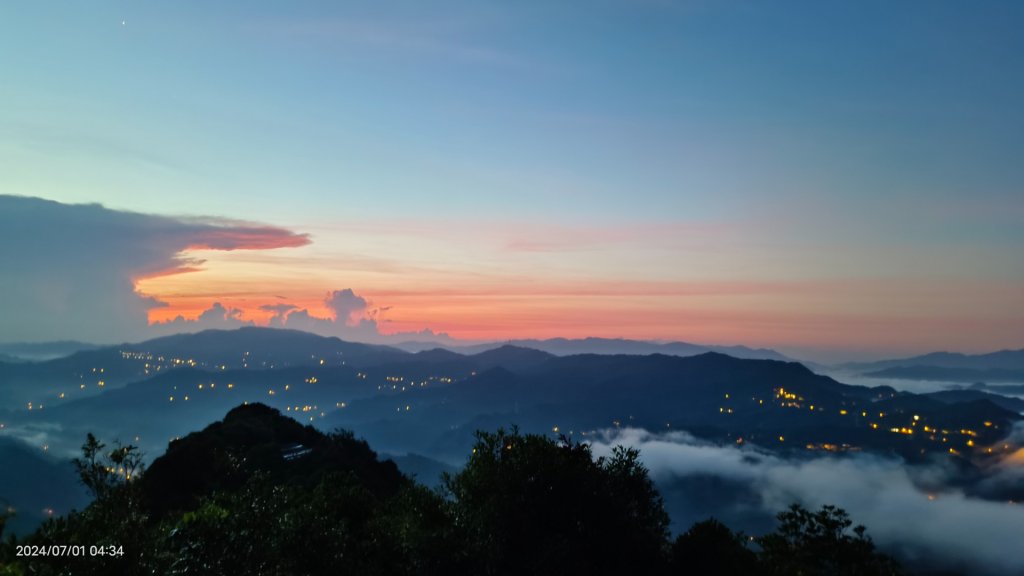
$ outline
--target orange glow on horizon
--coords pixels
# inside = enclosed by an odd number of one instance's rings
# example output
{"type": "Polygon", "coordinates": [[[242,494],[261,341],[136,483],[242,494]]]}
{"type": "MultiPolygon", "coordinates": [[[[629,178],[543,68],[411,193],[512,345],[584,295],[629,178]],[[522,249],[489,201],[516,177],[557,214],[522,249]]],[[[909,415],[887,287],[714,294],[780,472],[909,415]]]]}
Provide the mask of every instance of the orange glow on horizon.
{"type": "MultiPolygon", "coordinates": [[[[903,344],[905,319],[836,314],[823,311],[767,311],[756,305],[741,307],[735,298],[719,296],[688,297],[689,306],[680,305],[677,295],[652,293],[640,297],[629,289],[620,294],[612,287],[593,286],[588,294],[560,295],[575,289],[538,285],[523,293],[475,295],[442,290],[438,292],[355,291],[369,301],[369,309],[387,308],[378,315],[379,332],[383,335],[420,332],[427,329],[463,340],[486,340],[602,337],[650,340],[671,340],[770,347],[802,345],[811,340],[821,347],[841,348],[849,343],[852,327],[860,334],[870,334],[878,342],[895,346],[903,344]]],[[[321,319],[333,319],[333,311],[324,304],[325,291],[307,287],[300,293],[287,284],[278,287],[263,285],[249,291],[215,290],[208,286],[200,293],[156,296],[168,305],[150,310],[150,323],[173,321],[179,315],[192,321],[218,301],[224,308],[241,310],[240,319],[266,326],[275,313],[259,307],[287,304],[321,319]],[[277,298],[278,292],[286,292],[291,298],[277,298]]],[[[935,326],[936,346],[942,334],[957,327],[957,323],[917,317],[918,324],[935,326]]]]}
{"type": "MultiPolygon", "coordinates": [[[[229,310],[239,310],[241,320],[265,326],[278,312],[263,309],[260,307],[281,304],[281,300],[270,299],[254,302],[249,298],[238,298],[230,296],[211,298],[205,295],[193,297],[174,297],[164,301],[169,305],[151,309],[148,314],[149,325],[174,321],[179,316],[187,320],[195,320],[204,312],[208,310],[217,302],[229,310]]],[[[288,304],[295,306],[297,310],[305,309],[314,317],[325,319],[333,319],[333,312],[325,306],[322,297],[318,299],[298,300],[289,300],[288,304]]]]}
{"type": "MultiPolygon", "coordinates": [[[[616,271],[576,267],[572,257],[562,266],[552,266],[549,253],[499,265],[487,260],[488,250],[464,259],[437,259],[434,247],[395,243],[392,253],[373,258],[329,251],[321,252],[306,244],[286,251],[204,249],[179,253],[180,267],[155,272],[135,280],[136,293],[162,303],[148,311],[149,324],[173,322],[178,317],[193,321],[216,303],[238,314],[233,318],[266,326],[282,311],[306,310],[315,319],[333,319],[334,312],[324,301],[330,291],[348,288],[368,302],[364,317],[376,319],[381,336],[430,330],[464,340],[486,340],[601,337],[649,340],[678,340],[712,344],[739,344],[758,347],[810,347],[839,350],[851,347],[897,350],[957,347],[965,351],[982,351],[989,346],[969,338],[980,326],[1008,342],[1017,336],[1020,319],[1008,315],[1000,303],[1019,294],[1021,288],[1013,283],[900,279],[714,279],[680,267],[639,268],[627,277],[616,271]],[[967,314],[953,306],[964,293],[984,294],[967,314]],[[960,342],[950,342],[950,334],[966,334],[960,342]]],[[[345,338],[345,326],[320,328],[345,338]]],[[[359,247],[361,252],[371,252],[377,245],[359,247]]],[[[358,338],[373,336],[364,330],[358,338]]]]}

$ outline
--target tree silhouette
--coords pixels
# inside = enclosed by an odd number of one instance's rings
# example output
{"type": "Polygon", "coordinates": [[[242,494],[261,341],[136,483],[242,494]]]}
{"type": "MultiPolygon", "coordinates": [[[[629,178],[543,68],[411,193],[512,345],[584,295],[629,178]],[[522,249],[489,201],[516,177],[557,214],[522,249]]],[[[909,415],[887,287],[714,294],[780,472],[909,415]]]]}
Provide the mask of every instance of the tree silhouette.
{"type": "Polygon", "coordinates": [[[6,525],[7,520],[13,515],[12,511],[8,502],[2,498],[0,498],[0,536],[2,536],[6,525]]]}
{"type": "Polygon", "coordinates": [[[678,536],[672,547],[671,554],[672,574],[699,574],[703,576],[724,576],[757,574],[759,570],[756,554],[747,547],[748,538],[741,533],[734,532],[718,520],[712,518],[695,524],[686,532],[678,536]]]}
{"type": "Polygon", "coordinates": [[[776,531],[756,539],[761,548],[760,559],[767,574],[778,575],[827,576],[888,576],[902,573],[899,565],[887,556],[876,552],[872,540],[866,536],[864,526],[859,525],[850,530],[853,524],[845,510],[829,505],[823,506],[818,512],[812,512],[795,503],[789,509],[777,515],[780,525],[776,531]]]}
{"type": "Polygon", "coordinates": [[[588,446],[563,439],[560,444],[540,435],[522,435],[514,428],[511,432],[477,433],[477,443],[463,472],[445,479],[445,487],[453,502],[455,525],[466,533],[475,573],[491,575],[602,574],[652,574],[663,568],[667,521],[662,502],[635,450],[617,449],[611,457],[594,459],[588,446]]]}
{"type": "Polygon", "coordinates": [[[268,407],[236,408],[223,421],[178,441],[144,473],[137,447],[116,445],[111,451],[90,433],[75,464],[82,481],[97,498],[84,510],[50,518],[32,536],[0,544],[0,576],[201,574],[330,575],[342,573],[408,576],[646,575],[679,574],[722,575],[875,576],[900,574],[898,564],[875,550],[863,527],[854,527],[846,512],[829,505],[814,513],[796,505],[780,514],[777,531],[756,539],[757,554],[748,547],[748,538],[713,519],[696,524],[669,547],[666,512],[637,450],[617,447],[610,456],[595,459],[588,445],[511,431],[480,432],[466,467],[458,474],[446,476],[442,494],[428,489],[399,474],[393,462],[381,462],[367,444],[346,433],[327,435],[300,425],[268,407]],[[84,543],[123,548],[124,557],[15,557],[14,543],[44,546],[84,543]],[[281,449],[299,442],[311,451],[300,459],[285,459],[281,449]],[[202,473],[174,494],[163,490],[186,477],[191,469],[202,473]]]}
{"type": "Polygon", "coordinates": [[[83,484],[96,499],[103,499],[117,486],[131,482],[143,472],[143,455],[135,445],[122,445],[118,442],[110,452],[104,453],[106,445],[99,441],[92,433],[88,433],[86,441],[82,446],[82,456],[72,461],[83,484]]]}

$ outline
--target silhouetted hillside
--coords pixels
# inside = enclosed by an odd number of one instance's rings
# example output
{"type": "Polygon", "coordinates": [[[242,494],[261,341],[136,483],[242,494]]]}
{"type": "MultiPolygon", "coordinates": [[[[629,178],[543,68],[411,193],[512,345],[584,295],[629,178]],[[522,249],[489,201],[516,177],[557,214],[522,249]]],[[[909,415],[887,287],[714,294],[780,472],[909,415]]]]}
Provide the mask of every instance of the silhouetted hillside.
{"type": "Polygon", "coordinates": [[[76,472],[69,462],[46,454],[39,446],[30,446],[15,439],[0,437],[0,508],[0,513],[8,508],[14,515],[7,525],[8,532],[23,533],[33,530],[41,521],[54,514],[64,514],[77,507],[82,507],[88,503],[86,492],[79,483],[76,472]]]}
{"type": "Polygon", "coordinates": [[[925,394],[926,397],[947,403],[952,404],[982,400],[987,400],[1004,409],[1016,412],[1024,412],[1024,400],[1017,398],[1004,396],[979,390],[949,390],[925,394]]]}
{"type": "Polygon", "coordinates": [[[693,357],[580,355],[553,358],[519,373],[498,367],[443,387],[412,388],[394,396],[364,398],[327,417],[326,425],[358,428],[371,440],[389,451],[408,450],[454,459],[468,447],[470,430],[518,423],[525,431],[553,431],[582,436],[591,431],[612,427],[638,427],[653,430],[687,430],[715,440],[755,442],[779,450],[864,450],[895,451],[915,459],[924,453],[948,453],[953,438],[942,439],[957,430],[957,450],[968,450],[958,430],[972,430],[975,444],[994,441],[1005,435],[1020,416],[989,402],[953,405],[884,388],[849,386],[813,373],[798,363],[741,359],[710,353],[693,357]]]}
{"type": "Polygon", "coordinates": [[[510,345],[505,345],[500,347],[475,354],[470,357],[482,367],[480,368],[486,369],[499,366],[514,371],[525,369],[538,365],[554,357],[554,355],[543,351],[526,347],[510,345]]]}
{"type": "Polygon", "coordinates": [[[991,353],[973,355],[945,352],[938,352],[906,358],[886,360],[866,363],[854,363],[846,364],[844,368],[864,373],[899,367],[927,367],[974,370],[1024,370],[1024,349],[1019,350],[1004,350],[991,353]]]}
{"type": "Polygon", "coordinates": [[[360,363],[361,371],[368,374],[400,375],[407,381],[436,379],[440,375],[445,375],[445,380],[460,379],[498,366],[517,372],[525,371],[546,361],[554,356],[550,354],[532,349],[513,346],[504,346],[473,354],[462,354],[439,348],[427,350],[404,356],[396,356],[381,364],[368,362],[360,363]]]}
{"type": "Polygon", "coordinates": [[[168,440],[204,426],[243,402],[265,402],[308,423],[347,402],[369,396],[389,393],[362,376],[360,372],[347,366],[307,366],[268,370],[245,369],[208,371],[194,368],[180,368],[92,396],[79,399],[68,398],[42,410],[22,411],[8,415],[5,419],[9,426],[47,427],[47,423],[60,423],[59,427],[48,432],[56,445],[61,438],[65,446],[76,446],[85,433],[92,431],[110,439],[121,439],[142,446],[148,454],[161,449],[168,440]]]}
{"type": "Polygon", "coordinates": [[[272,483],[314,485],[331,473],[351,474],[362,485],[378,496],[391,496],[397,491],[403,479],[395,464],[391,461],[379,462],[376,454],[363,442],[346,435],[327,436],[310,426],[305,426],[262,404],[249,404],[232,409],[222,421],[214,423],[202,430],[170,443],[165,454],[154,460],[142,480],[142,489],[155,511],[161,514],[168,510],[187,510],[195,507],[200,500],[220,490],[237,490],[256,474],[264,474],[272,483]]]}
{"type": "Polygon", "coordinates": [[[211,371],[238,369],[256,370],[302,366],[326,366],[386,364],[412,355],[394,348],[349,342],[293,330],[248,327],[234,330],[209,330],[193,334],[179,334],[132,344],[125,344],[77,352],[69,356],[43,362],[8,364],[0,363],[0,406],[54,405],[60,400],[91,396],[141,379],[182,368],[199,368],[211,371]]]}
{"type": "Polygon", "coordinates": [[[932,366],[900,366],[864,373],[863,375],[869,377],[914,380],[927,380],[966,383],[982,382],[993,383],[1011,383],[1024,382],[1024,369],[1012,369],[992,368],[984,369],[956,368],[932,366]]]}
{"type": "MultiPolygon", "coordinates": [[[[773,350],[767,349],[754,349],[744,346],[723,346],[694,344],[685,342],[673,342],[663,343],[634,340],[589,337],[581,339],[556,338],[540,340],[536,339],[522,339],[463,346],[449,346],[444,348],[458,353],[471,355],[504,346],[512,346],[537,350],[560,356],[586,354],[625,355],[639,355],[660,354],[682,356],[691,356],[711,352],[716,352],[747,359],[766,359],[787,361],[792,360],[773,350]]],[[[408,351],[417,352],[435,347],[434,343],[406,342],[395,346],[408,351]]]]}
{"type": "MultiPolygon", "coordinates": [[[[241,403],[261,404],[325,432],[339,428],[356,430],[376,448],[390,454],[417,454],[434,470],[461,466],[475,442],[474,432],[518,425],[523,432],[584,441],[604,437],[611,428],[641,428],[651,432],[684,431],[711,445],[752,445],[775,458],[799,460],[837,452],[901,456],[906,463],[940,463],[951,474],[946,482],[986,498],[994,494],[1017,500],[1016,489],[982,485],[1019,446],[1005,439],[1020,417],[1014,400],[982,393],[931,396],[899,393],[888,387],[850,386],[813,372],[800,363],[765,360],[745,360],[715,353],[686,357],[666,355],[557,355],[509,346],[469,357],[443,351],[367,355],[368,366],[318,361],[281,367],[239,367],[187,363],[88,397],[70,396],[48,405],[4,412],[0,422],[24,437],[42,438],[65,453],[78,447],[87,433],[140,446],[148,458],[163,452],[167,442],[204,427],[241,403]]],[[[165,481],[167,485],[154,491],[168,494],[165,505],[183,509],[216,493],[219,486],[210,479],[230,480],[229,492],[255,478],[292,485],[287,475],[278,478],[275,466],[291,449],[305,458],[308,438],[296,432],[266,441],[254,453],[237,453],[215,436],[201,435],[178,448],[177,441],[162,462],[177,462],[174,473],[164,473],[156,462],[150,482],[165,481]]],[[[286,459],[289,471],[304,466],[286,459]]],[[[157,502],[149,513],[166,514],[157,502]]],[[[723,490],[707,485],[708,493],[726,494],[723,490]]],[[[274,337],[306,337],[285,332],[274,337]]]]}
{"type": "Polygon", "coordinates": [[[141,352],[157,353],[163,356],[193,360],[198,363],[215,368],[223,364],[235,368],[249,367],[256,368],[265,368],[301,365],[314,365],[322,363],[337,365],[371,357],[376,361],[395,355],[406,356],[404,352],[385,346],[373,345],[344,341],[336,337],[325,337],[302,331],[254,327],[246,327],[233,330],[207,330],[192,334],[181,334],[154,339],[137,344],[121,346],[141,352]]]}
{"type": "Polygon", "coordinates": [[[687,572],[692,565],[742,565],[748,574],[805,573],[846,573],[867,576],[900,574],[899,565],[879,552],[842,510],[827,506],[814,513],[796,505],[779,515],[780,529],[757,538],[757,553],[743,536],[719,524],[711,534],[692,529],[670,546],[667,517],[661,498],[635,450],[622,449],[595,459],[589,445],[511,431],[478,434],[466,467],[443,481],[443,496],[403,477],[392,462],[380,462],[369,446],[347,434],[324,435],[260,404],[237,406],[221,421],[172,443],[141,477],[122,475],[118,462],[90,437],[78,462],[85,483],[96,490],[97,499],[84,510],[49,520],[31,537],[0,543],[0,569],[5,573],[50,575],[249,574],[325,576],[340,573],[445,576],[488,574],[496,576],[565,574],[657,576],[687,572]],[[15,555],[20,544],[48,551],[79,541],[90,541],[88,554],[15,555]]]}
{"type": "Polygon", "coordinates": [[[26,343],[6,343],[0,344],[0,356],[8,355],[23,361],[44,361],[67,356],[79,351],[96,349],[102,347],[98,345],[75,341],[54,341],[50,342],[26,343]]]}

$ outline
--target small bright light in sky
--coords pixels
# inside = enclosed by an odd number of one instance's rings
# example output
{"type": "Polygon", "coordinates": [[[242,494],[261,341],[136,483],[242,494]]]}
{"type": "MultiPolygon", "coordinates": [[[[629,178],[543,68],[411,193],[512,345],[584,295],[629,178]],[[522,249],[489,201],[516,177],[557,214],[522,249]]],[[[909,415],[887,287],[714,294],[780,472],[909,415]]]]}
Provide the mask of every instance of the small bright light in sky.
{"type": "MultiPolygon", "coordinates": [[[[220,322],[282,322],[367,339],[432,330],[467,339],[594,335],[769,346],[813,357],[859,357],[945,349],[975,351],[1019,346],[1024,316],[1024,166],[1019,162],[1024,102],[1024,7],[1018,2],[784,3],[714,2],[491,3],[446,0],[384,7],[377,2],[132,3],[133,18],[146,20],[146,35],[104,35],[110,17],[85,4],[62,5],[56,19],[44,2],[0,4],[0,192],[110,208],[88,235],[104,238],[128,212],[167,217],[116,241],[38,241],[0,229],[5,282],[0,284],[0,316],[19,319],[0,328],[0,340],[80,339],[120,340],[152,334],[145,321],[220,322]],[[119,279],[117,285],[57,287],[31,257],[55,262],[72,253],[119,279]],[[192,226],[197,219],[231,228],[217,233],[192,226]],[[204,245],[169,234],[202,233],[204,245]],[[119,320],[105,329],[92,309],[119,320]]],[[[39,227],[68,228],[57,212],[39,227]]],[[[80,269],[79,284],[94,275],[80,269]]]]}

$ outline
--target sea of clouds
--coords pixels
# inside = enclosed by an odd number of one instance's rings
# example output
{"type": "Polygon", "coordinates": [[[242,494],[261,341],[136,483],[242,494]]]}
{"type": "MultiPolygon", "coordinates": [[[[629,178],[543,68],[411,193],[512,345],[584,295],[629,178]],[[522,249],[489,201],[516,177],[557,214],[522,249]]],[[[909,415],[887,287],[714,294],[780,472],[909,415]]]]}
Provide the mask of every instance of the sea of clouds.
{"type": "MultiPolygon", "coordinates": [[[[953,485],[957,472],[947,463],[936,462],[925,465],[910,465],[898,458],[864,454],[837,455],[785,458],[753,446],[714,445],[683,432],[656,434],[640,429],[608,430],[590,444],[596,456],[609,455],[616,444],[639,448],[642,461],[666,498],[666,506],[673,519],[699,520],[711,513],[737,528],[756,534],[764,524],[755,519],[768,517],[796,502],[812,510],[829,503],[848,510],[855,524],[864,524],[878,547],[916,565],[960,569],[972,574],[1024,574],[1024,550],[1018,545],[1024,530],[1024,505],[972,497],[953,485]],[[696,498],[679,498],[678,494],[689,489],[704,493],[696,498]],[[708,501],[715,501],[709,510],[708,501]]],[[[987,471],[989,483],[1021,482],[1024,478],[1021,453],[995,465],[987,471]]],[[[676,523],[673,528],[684,531],[689,525],[676,523]]],[[[1024,428],[1017,428],[1016,436],[1024,436],[1024,428]]]]}

